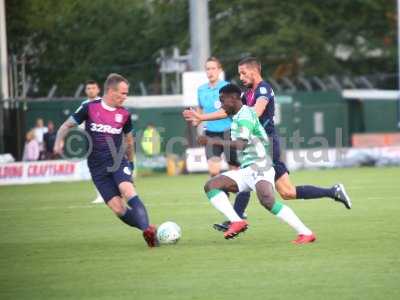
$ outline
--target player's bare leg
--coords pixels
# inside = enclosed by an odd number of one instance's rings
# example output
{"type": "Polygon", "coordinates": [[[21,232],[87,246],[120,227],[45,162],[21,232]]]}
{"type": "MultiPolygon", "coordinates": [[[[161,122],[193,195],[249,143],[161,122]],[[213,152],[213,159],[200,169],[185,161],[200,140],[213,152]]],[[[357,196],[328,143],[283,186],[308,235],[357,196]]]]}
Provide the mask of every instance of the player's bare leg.
{"type": "Polygon", "coordinates": [[[275,186],[277,191],[281,196],[284,200],[289,200],[296,199],[296,188],[292,183],[289,177],[288,173],[284,173],[275,183],[275,186]]]}
{"type": "Polygon", "coordinates": [[[314,186],[294,186],[291,181],[288,173],[284,173],[281,177],[279,177],[275,183],[278,192],[284,200],[305,199],[313,199],[325,197],[328,197],[332,199],[345,205],[346,209],[351,209],[352,204],[350,198],[347,194],[343,184],[337,184],[332,187],[327,189],[314,186]]]}
{"type": "Polygon", "coordinates": [[[217,157],[211,157],[211,158],[207,160],[208,165],[208,169],[210,177],[214,177],[220,174],[221,170],[221,158],[217,157]]]}
{"type": "Polygon", "coordinates": [[[122,198],[118,196],[114,196],[112,199],[107,202],[107,206],[119,217],[120,217],[125,214],[126,208],[126,207],[122,198]]]}
{"type": "Polygon", "coordinates": [[[224,234],[225,239],[231,239],[240,233],[246,231],[248,226],[246,221],[239,217],[233,208],[226,193],[227,192],[231,192],[238,193],[238,187],[235,181],[228,177],[223,175],[219,175],[210,179],[205,185],[204,189],[209,199],[211,204],[219,211],[230,221],[230,225],[228,230],[224,234]]]}
{"type": "Polygon", "coordinates": [[[255,185],[257,196],[261,204],[268,210],[277,217],[285,222],[295,230],[298,234],[298,238],[292,242],[298,244],[302,244],[312,242],[316,239],[313,233],[302,222],[293,211],[291,208],[277,201],[275,201],[273,185],[269,182],[265,180],[261,180],[255,185]]]}
{"type": "Polygon", "coordinates": [[[137,195],[137,193],[134,186],[131,182],[121,182],[119,185],[119,189],[122,195],[125,199],[129,199],[137,195]]]}

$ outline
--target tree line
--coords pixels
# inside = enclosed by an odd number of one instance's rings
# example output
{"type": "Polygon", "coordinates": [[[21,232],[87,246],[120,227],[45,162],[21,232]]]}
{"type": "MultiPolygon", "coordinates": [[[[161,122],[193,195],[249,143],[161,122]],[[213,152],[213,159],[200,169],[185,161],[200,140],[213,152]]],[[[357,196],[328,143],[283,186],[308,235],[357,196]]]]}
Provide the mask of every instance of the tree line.
{"type": "MultiPolygon", "coordinates": [[[[35,88],[30,91],[32,96],[43,96],[54,83],[58,85],[58,94],[71,95],[78,84],[89,78],[102,81],[109,72],[123,73],[133,83],[134,93],[138,82],[143,82],[155,93],[159,92],[161,78],[157,61],[161,49],[179,48],[181,53],[186,53],[190,50],[189,5],[187,0],[100,0],[92,1],[70,0],[61,1],[51,0],[6,0],[7,31],[9,54],[25,65],[26,77],[35,88]]],[[[232,0],[228,1],[210,0],[209,4],[211,53],[221,59],[224,64],[228,78],[236,78],[236,62],[246,55],[258,56],[264,65],[264,73],[273,78],[335,74],[340,75],[354,75],[396,72],[396,25],[396,0],[315,0],[293,1],[269,0],[232,0]]]]}

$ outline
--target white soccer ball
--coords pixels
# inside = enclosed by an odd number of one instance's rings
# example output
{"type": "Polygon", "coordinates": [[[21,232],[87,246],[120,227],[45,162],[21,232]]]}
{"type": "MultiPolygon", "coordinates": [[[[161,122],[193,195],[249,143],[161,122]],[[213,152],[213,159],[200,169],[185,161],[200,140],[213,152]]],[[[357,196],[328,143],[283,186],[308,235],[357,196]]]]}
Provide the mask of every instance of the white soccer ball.
{"type": "Polygon", "coordinates": [[[176,223],[169,221],[163,223],[158,227],[157,232],[157,238],[160,244],[174,244],[178,242],[181,237],[181,229],[176,223]]]}

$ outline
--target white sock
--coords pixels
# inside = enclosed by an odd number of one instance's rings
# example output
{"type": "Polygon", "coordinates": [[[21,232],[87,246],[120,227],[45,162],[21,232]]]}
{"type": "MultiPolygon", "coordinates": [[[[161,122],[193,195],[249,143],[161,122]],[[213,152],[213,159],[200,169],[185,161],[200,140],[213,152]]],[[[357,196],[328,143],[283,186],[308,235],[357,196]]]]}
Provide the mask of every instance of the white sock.
{"type": "Polygon", "coordinates": [[[241,221],[243,221],[242,220],[235,211],[229,200],[229,199],[225,193],[225,192],[221,191],[216,194],[210,197],[210,203],[219,211],[226,216],[227,219],[232,222],[241,221]]]}
{"type": "Polygon", "coordinates": [[[303,224],[303,223],[297,216],[291,208],[285,205],[282,205],[282,207],[280,211],[276,214],[277,217],[285,222],[291,226],[298,234],[307,235],[311,235],[312,233],[310,229],[303,224]]]}

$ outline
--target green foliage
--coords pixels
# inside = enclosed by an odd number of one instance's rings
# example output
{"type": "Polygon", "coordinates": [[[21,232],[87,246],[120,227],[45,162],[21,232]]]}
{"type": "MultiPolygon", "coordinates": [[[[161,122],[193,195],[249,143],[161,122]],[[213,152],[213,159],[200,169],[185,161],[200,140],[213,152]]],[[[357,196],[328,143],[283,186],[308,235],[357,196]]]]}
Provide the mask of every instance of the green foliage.
{"type": "Polygon", "coordinates": [[[58,84],[60,92],[71,95],[71,90],[88,78],[92,78],[102,82],[108,73],[118,72],[128,77],[133,84],[133,88],[137,87],[138,81],[153,82],[157,74],[157,66],[155,62],[159,49],[173,45],[183,46],[187,40],[187,31],[178,31],[177,28],[185,28],[188,21],[186,16],[187,6],[184,1],[167,2],[163,1],[156,1],[150,2],[125,0],[111,1],[106,0],[88,1],[71,0],[63,1],[26,0],[20,1],[18,5],[10,3],[7,7],[8,22],[12,24],[9,28],[10,52],[21,55],[25,52],[30,59],[29,72],[34,78],[40,78],[39,84],[40,88],[48,88],[54,83],[58,84]],[[172,17],[174,13],[183,17],[172,17]]]}
{"type": "MultiPolygon", "coordinates": [[[[379,0],[355,1],[351,0],[337,1],[289,1],[271,0],[267,1],[249,0],[235,0],[231,1],[210,1],[211,30],[213,53],[223,58],[225,63],[231,64],[245,55],[250,54],[259,57],[266,67],[268,73],[272,76],[279,66],[286,66],[284,75],[294,76],[299,74],[312,75],[322,75],[335,73],[342,74],[356,74],[382,72],[395,72],[395,57],[396,44],[395,1],[387,0],[379,0]],[[334,54],[341,48],[346,48],[350,53],[348,59],[341,59],[334,54]],[[380,56],[375,58],[371,57],[371,51],[377,49],[382,52],[380,56]]],[[[235,67],[228,66],[228,72],[232,74],[236,72],[235,67]]]]}
{"type": "MultiPolygon", "coordinates": [[[[176,46],[185,54],[190,47],[189,29],[188,0],[155,0],[151,1],[109,0],[84,1],[74,0],[58,1],[42,0],[21,0],[17,1],[6,1],[8,33],[10,53],[20,57],[25,53],[28,60],[28,74],[36,80],[42,94],[54,83],[58,84],[61,93],[70,95],[79,83],[91,78],[102,81],[109,72],[119,72],[127,76],[133,83],[133,92],[137,92],[138,81],[143,81],[157,92],[160,80],[156,60],[160,49],[176,46]]],[[[209,1],[210,29],[212,53],[222,59],[229,77],[236,76],[236,63],[241,57],[251,54],[259,57],[263,63],[267,74],[278,78],[282,76],[339,74],[357,75],[380,72],[394,73],[396,64],[396,17],[394,0],[332,0],[320,1],[242,0],[220,1],[209,1]]]]}

